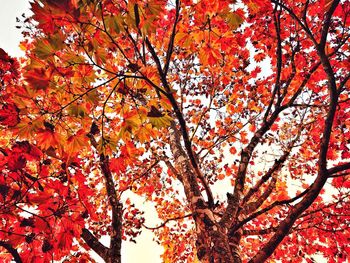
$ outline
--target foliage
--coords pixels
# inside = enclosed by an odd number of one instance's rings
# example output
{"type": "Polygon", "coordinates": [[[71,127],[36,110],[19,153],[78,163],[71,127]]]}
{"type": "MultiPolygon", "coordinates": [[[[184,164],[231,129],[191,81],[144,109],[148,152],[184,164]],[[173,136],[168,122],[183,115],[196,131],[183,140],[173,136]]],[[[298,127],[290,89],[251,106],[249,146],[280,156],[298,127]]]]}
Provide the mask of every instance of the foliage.
{"type": "Polygon", "coordinates": [[[21,21],[25,40],[20,44],[26,53],[20,64],[0,49],[1,108],[0,113],[1,136],[0,187],[1,213],[0,256],[3,261],[32,262],[48,262],[52,260],[75,262],[91,261],[89,250],[93,250],[107,262],[121,262],[121,242],[137,242],[137,236],[146,228],[153,230],[158,243],[164,247],[163,262],[262,262],[268,259],[313,262],[314,254],[321,254],[331,262],[346,262],[350,256],[349,233],[350,108],[349,89],[349,3],[345,1],[305,1],[273,0],[269,1],[149,0],[140,1],[82,0],[35,0],[31,5],[33,15],[21,21]],[[135,205],[132,197],[136,193],[155,207],[162,225],[150,227],[141,208],[135,205]],[[109,248],[99,242],[102,235],[110,238],[109,248]]]}

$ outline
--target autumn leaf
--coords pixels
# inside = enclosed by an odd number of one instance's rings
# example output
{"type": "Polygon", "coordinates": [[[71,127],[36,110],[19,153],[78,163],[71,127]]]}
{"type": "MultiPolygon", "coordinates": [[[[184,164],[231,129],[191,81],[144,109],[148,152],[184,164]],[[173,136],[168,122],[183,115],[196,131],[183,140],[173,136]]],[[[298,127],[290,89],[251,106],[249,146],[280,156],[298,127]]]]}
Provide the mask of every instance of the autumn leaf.
{"type": "Polygon", "coordinates": [[[156,107],[152,106],[150,112],[147,113],[147,116],[149,120],[153,127],[159,128],[169,126],[172,119],[168,116],[159,111],[156,107]]]}
{"type": "Polygon", "coordinates": [[[266,55],[267,54],[261,53],[257,53],[256,55],[255,53],[254,59],[256,62],[260,62],[265,59],[266,55]]]}
{"type": "Polygon", "coordinates": [[[243,23],[244,19],[242,16],[241,12],[228,12],[228,13],[223,15],[227,22],[230,26],[232,30],[235,30],[243,23]]]}
{"type": "Polygon", "coordinates": [[[8,169],[11,171],[15,171],[23,169],[26,165],[26,160],[23,155],[15,155],[10,157],[13,157],[9,159],[8,162],[8,169]]]}
{"type": "Polygon", "coordinates": [[[53,55],[55,50],[50,44],[48,40],[46,39],[45,39],[38,41],[38,43],[34,51],[37,57],[42,58],[40,59],[45,59],[53,55]]]}
{"type": "Polygon", "coordinates": [[[25,79],[27,82],[33,89],[38,90],[44,90],[48,88],[50,81],[50,77],[48,71],[42,68],[43,69],[35,69],[29,72],[26,72],[24,75],[25,79]]]}
{"type": "Polygon", "coordinates": [[[67,139],[67,151],[71,154],[77,153],[78,152],[88,145],[88,139],[86,135],[85,130],[81,129],[80,130],[76,132],[77,133],[71,136],[67,139]]]}
{"type": "Polygon", "coordinates": [[[30,120],[24,120],[19,123],[16,128],[17,128],[15,132],[21,137],[19,138],[33,138],[33,137],[39,129],[44,127],[44,123],[42,119],[40,118],[36,118],[38,119],[30,120]]]}
{"type": "Polygon", "coordinates": [[[60,143],[60,136],[56,133],[50,128],[47,128],[43,129],[39,129],[37,133],[36,139],[39,147],[43,150],[46,150],[50,148],[51,147],[57,147],[60,143]]]}
{"type": "Polygon", "coordinates": [[[12,127],[16,126],[20,121],[19,114],[20,111],[19,110],[15,104],[3,104],[0,110],[0,124],[5,126],[12,127]]]}
{"type": "Polygon", "coordinates": [[[120,174],[118,173],[122,173],[125,172],[126,168],[125,163],[123,159],[124,158],[112,158],[110,161],[110,167],[111,171],[120,174]]]}

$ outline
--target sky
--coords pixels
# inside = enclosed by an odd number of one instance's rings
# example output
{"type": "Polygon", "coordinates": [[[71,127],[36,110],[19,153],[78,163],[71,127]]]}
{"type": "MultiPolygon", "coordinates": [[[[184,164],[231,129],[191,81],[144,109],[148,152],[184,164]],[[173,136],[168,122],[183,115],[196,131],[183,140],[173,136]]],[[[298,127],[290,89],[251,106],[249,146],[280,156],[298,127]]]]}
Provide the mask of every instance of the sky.
{"type": "MultiPolygon", "coordinates": [[[[10,56],[16,57],[24,55],[24,54],[19,47],[19,43],[22,37],[21,33],[21,29],[17,29],[15,25],[19,25],[16,21],[16,17],[21,17],[22,13],[30,14],[30,5],[28,0],[0,0],[0,48],[4,49],[10,56]]],[[[153,235],[146,229],[137,240],[138,244],[123,242],[122,249],[122,263],[129,263],[140,262],[147,263],[154,263],[161,262],[160,255],[162,252],[162,248],[152,241],[153,235]]],[[[145,212],[149,214],[154,219],[155,210],[141,200],[137,200],[138,206],[140,208],[144,207],[145,212]]],[[[148,221],[149,226],[154,226],[158,223],[156,220],[148,221]]],[[[104,244],[108,246],[108,240],[103,240],[104,244]]],[[[99,262],[103,262],[97,259],[99,258],[95,258],[99,262]]]]}
{"type": "Polygon", "coordinates": [[[20,17],[24,13],[28,14],[30,5],[29,6],[29,1],[23,0],[0,0],[0,7],[1,5],[0,14],[0,48],[4,49],[9,55],[14,56],[19,56],[23,54],[18,46],[21,38],[21,30],[16,28],[17,23],[16,22],[16,17],[20,17]]]}

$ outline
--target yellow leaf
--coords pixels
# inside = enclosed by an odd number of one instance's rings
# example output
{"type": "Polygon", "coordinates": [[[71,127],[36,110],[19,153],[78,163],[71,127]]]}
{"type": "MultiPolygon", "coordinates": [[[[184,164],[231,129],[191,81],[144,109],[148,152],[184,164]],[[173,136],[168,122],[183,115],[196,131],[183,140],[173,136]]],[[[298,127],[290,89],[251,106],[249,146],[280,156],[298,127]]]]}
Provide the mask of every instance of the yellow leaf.
{"type": "Polygon", "coordinates": [[[238,28],[243,22],[244,20],[241,16],[236,13],[231,13],[231,12],[227,14],[226,15],[225,17],[227,22],[230,26],[232,30],[234,30],[238,28]]]}
{"type": "Polygon", "coordinates": [[[109,31],[116,32],[114,33],[119,34],[121,31],[122,27],[120,25],[122,24],[122,20],[120,16],[116,15],[112,15],[114,16],[107,16],[105,19],[107,26],[109,29],[109,31]]]}
{"type": "Polygon", "coordinates": [[[47,39],[41,39],[43,40],[38,40],[37,44],[36,42],[36,48],[35,46],[34,52],[38,58],[45,59],[51,57],[54,52],[54,51],[53,47],[52,47],[47,39]]]}
{"type": "Polygon", "coordinates": [[[30,120],[26,121],[22,121],[15,127],[17,128],[16,132],[20,138],[30,138],[34,136],[39,129],[43,127],[43,121],[42,117],[31,121],[30,120]]]}
{"type": "Polygon", "coordinates": [[[98,142],[97,149],[99,153],[108,154],[109,154],[115,150],[117,146],[117,142],[116,139],[108,136],[104,136],[106,137],[100,139],[98,142]]]}
{"type": "Polygon", "coordinates": [[[158,128],[160,128],[169,126],[172,119],[170,116],[166,115],[159,117],[149,117],[149,120],[153,127],[160,129],[158,128]]]}
{"type": "Polygon", "coordinates": [[[67,150],[69,153],[69,154],[78,152],[83,148],[87,146],[88,142],[87,137],[83,129],[80,129],[76,134],[69,137],[67,141],[67,150]]]}
{"type": "Polygon", "coordinates": [[[152,124],[148,123],[142,126],[141,127],[135,135],[141,143],[147,142],[151,140],[149,139],[156,137],[156,129],[155,131],[152,127],[152,124]]]}
{"type": "Polygon", "coordinates": [[[75,117],[84,117],[86,114],[85,108],[80,105],[76,104],[73,104],[68,107],[68,114],[75,117]]]}

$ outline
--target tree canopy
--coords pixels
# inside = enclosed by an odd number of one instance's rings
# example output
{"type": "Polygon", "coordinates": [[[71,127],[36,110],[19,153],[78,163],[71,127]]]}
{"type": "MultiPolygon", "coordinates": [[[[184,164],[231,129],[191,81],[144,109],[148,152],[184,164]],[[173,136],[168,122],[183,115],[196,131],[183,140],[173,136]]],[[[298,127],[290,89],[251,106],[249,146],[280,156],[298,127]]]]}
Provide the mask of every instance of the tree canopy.
{"type": "Polygon", "coordinates": [[[0,48],[0,214],[0,259],[4,262],[92,262],[91,251],[95,252],[106,262],[122,262],[121,247],[125,242],[137,242],[138,235],[146,229],[153,230],[156,243],[164,247],[161,262],[259,262],[279,260],[297,262],[314,262],[315,255],[321,255],[330,262],[348,262],[350,255],[350,199],[350,167],[349,2],[337,0],[273,0],[269,1],[201,0],[34,0],[31,4],[32,16],[17,18],[24,37],[21,47],[26,55],[17,61],[0,48]],[[162,224],[149,225],[142,206],[135,204],[134,196],[139,196],[154,207],[162,224]],[[100,239],[107,236],[110,243],[107,247],[100,239]]]}

